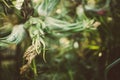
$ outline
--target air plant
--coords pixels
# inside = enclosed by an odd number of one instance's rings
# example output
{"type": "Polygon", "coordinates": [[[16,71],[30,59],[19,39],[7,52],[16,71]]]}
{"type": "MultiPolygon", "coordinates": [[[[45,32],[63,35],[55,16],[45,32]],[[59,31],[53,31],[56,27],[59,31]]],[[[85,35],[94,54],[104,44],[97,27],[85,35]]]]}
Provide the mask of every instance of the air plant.
{"type": "Polygon", "coordinates": [[[44,61],[46,61],[45,58],[45,48],[46,44],[45,46],[44,34],[43,30],[44,30],[45,25],[39,18],[35,18],[31,17],[25,24],[24,28],[25,26],[25,28],[28,32],[32,41],[32,43],[28,48],[24,54],[24,58],[28,61],[27,64],[24,65],[21,69],[21,73],[23,73],[30,65],[32,61],[35,57],[36,56],[43,52],[43,57],[44,61]]]}
{"type": "Polygon", "coordinates": [[[25,35],[25,31],[23,27],[25,25],[21,24],[18,24],[20,25],[15,25],[12,30],[11,34],[5,37],[1,38],[0,37],[1,44],[0,42],[0,46],[5,47],[7,47],[12,44],[16,44],[20,43],[23,39],[25,35]]]}
{"type": "MultiPolygon", "coordinates": [[[[97,1],[92,0],[94,1],[90,1],[92,3],[86,3],[85,0],[82,0],[83,6],[84,4],[84,9],[87,11],[91,11],[96,13],[100,15],[104,15],[109,9],[111,0],[106,0],[104,5],[102,7],[95,4],[98,4],[96,3],[97,1]]],[[[86,1],[88,2],[88,1],[90,0],[86,1]]],[[[99,0],[98,2],[100,2],[99,0]]]]}
{"type": "Polygon", "coordinates": [[[92,26],[94,22],[94,20],[86,20],[74,23],[70,23],[65,21],[63,21],[49,17],[48,16],[45,20],[45,22],[48,27],[48,29],[57,33],[60,35],[60,34],[66,36],[64,35],[69,35],[82,31],[86,29],[92,29],[93,27],[92,26]]]}
{"type": "MultiPolygon", "coordinates": [[[[9,45],[16,44],[16,45],[20,43],[24,39],[27,32],[31,40],[31,44],[27,49],[25,52],[23,57],[24,57],[26,61],[27,59],[27,63],[21,67],[21,74],[27,70],[30,66],[34,58],[38,55],[42,53],[43,53],[43,58],[45,62],[47,62],[45,58],[45,54],[46,46],[45,38],[49,37],[44,34],[47,34],[49,31],[49,34],[54,36],[56,37],[60,36],[64,37],[69,36],[76,33],[87,30],[93,30],[97,29],[93,26],[95,22],[92,18],[92,20],[87,18],[83,12],[81,13],[78,11],[79,9],[76,10],[77,14],[76,14],[79,18],[74,22],[70,22],[57,19],[50,16],[51,13],[56,7],[60,0],[44,0],[39,6],[37,10],[39,15],[32,16],[32,15],[28,16],[26,15],[27,14],[23,15],[28,17],[24,23],[20,24],[14,26],[11,33],[8,36],[0,38],[0,47],[8,47],[9,45]],[[81,14],[84,15],[85,16],[81,16],[81,14]],[[38,17],[35,17],[36,16],[38,17]],[[45,31],[46,30],[48,31],[45,31]]],[[[22,11],[24,14],[24,9],[21,5],[19,7],[15,6],[19,11],[21,8],[22,7],[23,11],[22,11]]],[[[1,31],[3,29],[1,28],[0,28],[1,31]]],[[[21,0],[22,2],[23,4],[23,1],[21,0]]],[[[27,9],[26,7],[25,9],[27,9]]],[[[27,13],[28,15],[28,12],[27,13]]]]}
{"type": "Polygon", "coordinates": [[[38,10],[38,14],[41,16],[49,16],[53,10],[57,5],[60,1],[61,0],[45,0],[39,5],[38,10]]]}

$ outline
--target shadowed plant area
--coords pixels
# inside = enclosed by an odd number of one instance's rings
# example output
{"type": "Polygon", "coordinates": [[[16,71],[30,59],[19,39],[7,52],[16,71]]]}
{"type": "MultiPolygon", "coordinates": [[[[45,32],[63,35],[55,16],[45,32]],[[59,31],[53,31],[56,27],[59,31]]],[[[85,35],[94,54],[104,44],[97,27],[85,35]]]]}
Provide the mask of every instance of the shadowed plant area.
{"type": "Polygon", "coordinates": [[[120,34],[120,9],[119,0],[0,0],[0,80],[120,80],[119,74],[120,74],[120,34]]]}

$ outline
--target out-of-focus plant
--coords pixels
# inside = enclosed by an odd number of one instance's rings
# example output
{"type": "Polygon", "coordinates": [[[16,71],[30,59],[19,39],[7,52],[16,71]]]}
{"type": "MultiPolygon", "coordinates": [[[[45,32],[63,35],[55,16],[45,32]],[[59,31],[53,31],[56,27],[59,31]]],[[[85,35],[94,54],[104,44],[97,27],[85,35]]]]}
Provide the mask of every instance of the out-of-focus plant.
{"type": "MultiPolygon", "coordinates": [[[[85,67],[84,70],[90,70],[94,71],[98,69],[93,69],[97,66],[97,62],[95,65],[94,62],[95,62],[92,58],[91,60],[91,55],[95,56],[95,60],[99,57],[99,53],[95,50],[99,50],[100,39],[99,38],[95,39],[97,36],[98,38],[98,33],[93,33],[97,30],[96,29],[101,23],[97,21],[97,23],[94,19],[90,19],[85,15],[84,10],[84,6],[80,4],[77,4],[74,0],[72,4],[69,4],[73,1],[55,0],[42,0],[38,1],[36,0],[36,2],[32,0],[18,0],[14,1],[9,1],[14,4],[11,6],[15,8],[12,14],[7,13],[8,15],[4,14],[4,9],[2,14],[6,16],[8,20],[7,24],[2,18],[1,22],[2,21],[5,23],[2,25],[0,25],[0,49],[9,47],[9,46],[13,44],[17,45],[21,43],[26,39],[31,43],[27,48],[23,56],[26,61],[27,59],[27,61],[21,68],[21,72],[19,73],[22,73],[28,70],[28,68],[33,67],[30,69],[32,69],[35,75],[39,74],[37,67],[39,68],[39,65],[41,69],[44,65],[48,68],[52,66],[53,68],[52,69],[57,66],[57,68],[63,67],[62,66],[62,64],[65,64],[64,69],[65,67],[66,72],[70,78],[69,80],[73,80],[74,77],[77,72],[76,68],[78,69],[79,66],[75,65],[72,69],[72,65],[73,63],[74,65],[77,60],[81,60],[80,62],[78,61],[77,64],[80,64],[81,68],[85,67]],[[46,62],[51,63],[51,66],[50,65],[46,66],[45,64],[40,64],[42,63],[34,64],[40,61],[35,58],[36,56],[37,58],[39,54],[40,56],[42,52],[43,54],[43,60],[46,62]],[[11,18],[16,19],[17,22],[13,23],[9,20],[11,20],[10,16],[13,15],[17,16],[18,20],[13,17],[11,18]],[[73,9],[68,7],[74,7],[75,12],[71,12],[72,10],[70,9],[73,9]],[[92,54],[92,51],[89,55],[90,50],[91,52],[92,50],[94,54],[92,54]],[[46,52],[48,56],[46,57],[45,54],[46,52]],[[71,64],[70,61],[74,61],[71,64]],[[88,57],[88,62],[86,57],[88,57]],[[18,10],[17,11],[17,12],[14,11],[18,10]],[[47,57],[51,57],[49,58],[47,58],[47,57]],[[36,3],[38,2],[39,4],[36,3]],[[1,35],[3,34],[4,36],[1,35]]],[[[11,5],[9,5],[7,1],[0,1],[6,6],[8,10],[11,5]]],[[[60,73],[57,73],[53,74],[52,80],[56,80],[56,79],[60,73]]],[[[81,75],[79,79],[85,79],[84,77],[86,76],[81,75]]],[[[63,75],[64,79],[68,79],[64,74],[63,75]]]]}
{"type": "Polygon", "coordinates": [[[46,17],[50,15],[50,14],[60,1],[61,0],[46,0],[42,1],[42,2],[38,8],[38,14],[46,17]]]}
{"type": "Polygon", "coordinates": [[[36,56],[42,52],[43,50],[43,57],[45,62],[45,47],[44,34],[43,29],[44,31],[45,25],[39,18],[32,18],[32,17],[28,20],[30,21],[27,21],[25,25],[25,30],[26,28],[28,32],[30,36],[30,37],[32,40],[32,44],[29,46],[24,55],[24,58],[28,61],[26,65],[24,65],[21,69],[21,73],[25,70],[26,70],[27,67],[29,67],[32,61],[35,57],[36,56]]]}
{"type": "MultiPolygon", "coordinates": [[[[102,26],[98,29],[102,31],[100,33],[102,37],[101,39],[103,40],[103,42],[102,40],[103,44],[102,48],[106,48],[102,50],[100,50],[106,53],[104,56],[104,58],[107,53],[107,57],[112,57],[111,54],[113,55],[117,54],[117,56],[113,56],[115,57],[114,58],[113,58],[107,59],[107,58],[103,60],[107,62],[104,63],[105,76],[105,80],[109,80],[110,75],[108,78],[109,71],[113,77],[112,68],[114,71],[114,67],[117,65],[119,65],[118,63],[120,62],[119,55],[119,49],[117,53],[117,50],[116,53],[113,54],[114,50],[114,49],[118,49],[116,48],[120,46],[114,46],[114,47],[113,49],[113,45],[119,44],[117,43],[113,43],[118,41],[116,40],[120,40],[116,38],[115,40],[115,35],[117,38],[119,33],[120,35],[119,31],[117,34],[116,31],[119,24],[115,21],[118,21],[119,19],[119,15],[118,17],[119,11],[118,12],[119,6],[120,5],[116,3],[120,1],[117,0],[83,0],[84,8],[89,17],[93,17],[97,19],[96,20],[100,21],[102,25],[102,26]],[[119,58],[115,60],[114,59],[115,58],[119,58]],[[106,51],[108,50],[108,52],[105,52],[106,51]],[[111,46],[109,45],[110,43],[111,45],[111,46]],[[102,2],[104,1],[104,3],[102,2]],[[105,68],[106,66],[106,70],[105,68]]],[[[112,80],[115,78],[111,77],[113,78],[112,80]]]]}
{"type": "Polygon", "coordinates": [[[1,43],[0,46],[5,47],[9,46],[9,44],[17,44],[21,42],[19,41],[22,41],[24,37],[25,33],[25,31],[23,27],[23,24],[18,24],[20,25],[15,25],[13,29],[12,30],[12,31],[10,35],[6,37],[0,38],[1,39],[1,43]]]}
{"type": "MultiPolygon", "coordinates": [[[[90,20],[86,18],[80,21],[74,22],[76,23],[72,23],[65,21],[59,20],[48,16],[51,16],[49,15],[57,5],[60,1],[58,0],[45,0],[43,1],[42,2],[38,8],[38,14],[39,14],[38,18],[37,18],[33,16],[34,17],[29,17],[29,20],[26,21],[25,24],[21,24],[17,25],[14,26],[10,35],[9,36],[0,38],[1,44],[0,44],[1,46],[5,46],[5,47],[12,44],[17,44],[21,42],[23,40],[24,36],[27,33],[24,31],[28,31],[28,33],[32,41],[32,45],[29,47],[33,47],[33,51],[30,51],[30,52],[34,52],[34,51],[34,49],[37,54],[41,53],[41,51],[42,49],[44,53],[45,51],[45,43],[43,38],[45,38],[44,33],[45,35],[44,29],[51,30],[49,31],[56,32],[52,35],[56,34],[55,35],[59,34],[58,35],[62,34],[62,36],[65,36],[65,34],[71,35],[78,32],[89,29],[90,29],[94,28],[90,26],[93,26],[94,20],[90,20]],[[46,17],[43,19],[40,17],[42,16],[46,17]],[[41,48],[42,47],[44,48],[41,48]]],[[[19,3],[19,1],[13,2],[15,5],[14,5],[16,9],[21,10],[19,9],[24,10],[24,6],[25,8],[26,9],[30,7],[28,6],[27,5],[26,1],[21,0],[19,3]],[[16,5],[19,4],[19,6],[16,5]],[[23,3],[23,7],[22,5],[23,3]]],[[[5,1],[3,1],[7,7],[12,7],[5,1]]],[[[23,10],[22,14],[24,14],[23,16],[27,15],[28,14],[30,13],[25,13],[23,10]]],[[[28,53],[29,55],[29,50],[27,50],[27,55],[28,53]]],[[[80,14],[85,14],[83,13],[77,13],[80,14]]],[[[30,2],[30,0],[27,1],[30,2]]],[[[12,1],[10,2],[12,3],[12,1]]],[[[28,4],[30,4],[29,2],[28,4]]],[[[2,31],[2,28],[1,29],[2,31]]]]}

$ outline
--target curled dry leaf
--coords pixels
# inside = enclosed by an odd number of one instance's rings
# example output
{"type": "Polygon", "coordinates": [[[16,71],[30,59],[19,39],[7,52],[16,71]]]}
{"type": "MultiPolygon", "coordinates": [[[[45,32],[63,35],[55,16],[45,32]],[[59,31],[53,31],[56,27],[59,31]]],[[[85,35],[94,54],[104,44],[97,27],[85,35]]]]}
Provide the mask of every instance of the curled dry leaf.
{"type": "Polygon", "coordinates": [[[27,63],[20,68],[20,74],[24,73],[30,66],[30,65],[32,61],[37,55],[37,53],[34,45],[32,45],[29,47],[28,48],[24,54],[24,56],[23,56],[27,61],[27,63]]]}

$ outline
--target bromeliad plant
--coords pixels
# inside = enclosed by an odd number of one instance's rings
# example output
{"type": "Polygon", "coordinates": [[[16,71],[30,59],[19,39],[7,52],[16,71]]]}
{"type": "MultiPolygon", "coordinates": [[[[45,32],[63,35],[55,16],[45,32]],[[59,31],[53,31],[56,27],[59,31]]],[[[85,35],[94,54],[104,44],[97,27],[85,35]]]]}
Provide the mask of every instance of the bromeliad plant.
{"type": "MultiPolygon", "coordinates": [[[[35,1],[37,2],[30,0],[15,0],[17,1],[12,1],[10,2],[14,4],[11,6],[15,8],[14,9],[18,11],[17,14],[15,13],[12,14],[15,14],[20,20],[20,22],[15,24],[13,24],[10,22],[7,23],[7,27],[6,24],[1,25],[0,30],[0,49],[9,47],[10,45],[14,44],[16,45],[22,42],[26,37],[27,36],[24,36],[28,34],[30,39],[31,39],[31,44],[26,50],[23,57],[27,60],[27,62],[21,69],[21,73],[22,73],[27,70],[30,66],[34,58],[41,53],[43,53],[43,58],[45,62],[47,62],[45,58],[46,44],[46,38],[49,38],[49,35],[51,35],[57,38],[58,37],[67,37],[77,33],[79,33],[83,31],[91,31],[95,30],[98,25],[97,26],[93,26],[96,24],[94,20],[90,19],[87,18],[85,14],[82,6],[79,6],[77,7],[75,16],[77,16],[77,19],[72,22],[63,20],[54,17],[50,14],[52,13],[54,14],[57,9],[57,5],[62,1],[58,0],[49,0],[35,1]],[[2,35],[2,34],[7,34],[3,36],[2,35]],[[8,27],[9,23],[11,25],[8,27]],[[30,12],[34,11],[33,12],[33,13],[30,12]],[[39,1],[39,6],[38,3],[39,1]],[[20,6],[15,6],[18,5],[20,6]],[[19,13],[21,12],[22,14],[19,13]]],[[[1,1],[7,8],[8,11],[10,6],[11,9],[11,7],[8,3],[8,2],[3,0],[1,1]]],[[[9,15],[5,15],[9,20],[9,17],[7,16],[11,16],[11,14],[8,13],[7,14],[9,15]]],[[[66,12],[65,16],[67,14],[66,12]]]]}

